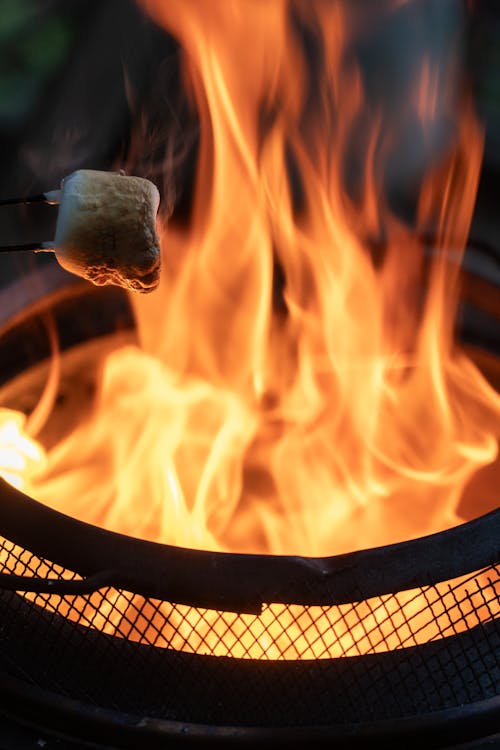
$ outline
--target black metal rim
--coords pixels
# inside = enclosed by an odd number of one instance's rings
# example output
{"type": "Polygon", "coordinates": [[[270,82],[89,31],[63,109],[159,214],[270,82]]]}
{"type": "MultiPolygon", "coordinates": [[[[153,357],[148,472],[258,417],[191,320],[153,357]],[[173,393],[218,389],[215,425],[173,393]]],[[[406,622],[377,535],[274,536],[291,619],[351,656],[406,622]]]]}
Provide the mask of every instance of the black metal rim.
{"type": "MultiPolygon", "coordinates": [[[[270,602],[309,605],[329,605],[357,601],[388,593],[420,587],[464,575],[500,561],[500,509],[448,530],[400,543],[328,557],[279,556],[202,551],[149,542],[96,527],[50,509],[0,480],[0,534],[38,556],[60,565],[84,577],[87,591],[109,585],[147,596],[195,606],[241,612],[260,612],[262,605],[270,602]]],[[[10,587],[6,578],[4,587],[16,590],[33,590],[33,579],[12,580],[10,587]]],[[[53,579],[48,585],[45,580],[40,590],[55,591],[53,579]]]]}

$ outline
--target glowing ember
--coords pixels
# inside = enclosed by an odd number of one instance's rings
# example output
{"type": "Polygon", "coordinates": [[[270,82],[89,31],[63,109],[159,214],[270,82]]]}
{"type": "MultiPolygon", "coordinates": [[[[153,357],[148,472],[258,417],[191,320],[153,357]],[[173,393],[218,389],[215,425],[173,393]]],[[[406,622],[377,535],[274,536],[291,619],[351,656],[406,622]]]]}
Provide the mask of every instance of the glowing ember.
{"type": "MultiPolygon", "coordinates": [[[[364,94],[361,75],[346,50],[353,31],[347,3],[238,0],[228,3],[147,0],[143,5],[185,46],[184,74],[201,119],[201,141],[192,220],[189,229],[165,228],[162,237],[164,274],[159,290],[145,299],[133,299],[142,348],[120,348],[106,360],[92,417],[43,457],[43,449],[24,434],[21,414],[0,413],[1,474],[47,504],[92,523],[143,538],[186,546],[235,551],[329,555],[417,536],[458,523],[457,507],[470,477],[497,457],[500,398],[453,341],[459,267],[447,257],[465,246],[476,194],[482,155],[482,134],[466,98],[447,114],[458,119],[454,141],[422,182],[415,223],[410,228],[392,214],[382,184],[392,137],[408,118],[417,118],[424,134],[436,119],[436,82],[453,74],[451,61],[439,69],[425,57],[397,121],[394,113],[372,112],[364,94]],[[363,175],[356,202],[344,186],[345,156],[358,123],[366,123],[363,175]],[[322,62],[312,77],[297,25],[314,35],[322,62]],[[419,236],[431,229],[435,237],[432,257],[426,257],[419,236]],[[375,259],[368,237],[385,236],[384,257],[375,259]],[[274,304],[276,268],[285,279],[280,305],[274,304]]],[[[291,641],[302,656],[316,656],[297,619],[291,641]]],[[[255,658],[266,651],[265,642],[257,640],[255,658]]],[[[320,611],[319,624],[329,616],[320,611]]]]}

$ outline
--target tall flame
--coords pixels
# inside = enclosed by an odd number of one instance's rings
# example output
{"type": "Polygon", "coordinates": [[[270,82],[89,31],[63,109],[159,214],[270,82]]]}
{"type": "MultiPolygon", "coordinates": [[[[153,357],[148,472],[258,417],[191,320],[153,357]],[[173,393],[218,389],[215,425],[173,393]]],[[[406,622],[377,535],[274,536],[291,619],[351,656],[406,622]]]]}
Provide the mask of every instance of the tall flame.
{"type": "MultiPolygon", "coordinates": [[[[453,74],[453,61],[440,65],[423,55],[404,103],[386,112],[365,94],[363,77],[349,46],[359,21],[349,3],[239,0],[235,2],[144,0],[149,13],[179,39],[184,50],[184,84],[200,117],[200,145],[190,228],[161,227],[165,271],[160,291],[134,303],[141,346],[118,349],[106,360],[93,415],[46,455],[44,468],[31,481],[36,498],[87,521],[148,539],[201,548],[324,555],[410,538],[454,524],[464,487],[479,468],[496,460],[500,399],[469,359],[456,347],[453,337],[459,287],[457,252],[464,249],[473,210],[482,156],[482,133],[467,98],[439,102],[438,93],[453,74]],[[456,121],[456,134],[421,182],[415,218],[411,226],[395,214],[385,186],[398,132],[412,121],[425,139],[443,113],[456,121]],[[432,253],[421,237],[433,231],[432,253]]],[[[393,13],[405,3],[387,3],[393,13]]]]}

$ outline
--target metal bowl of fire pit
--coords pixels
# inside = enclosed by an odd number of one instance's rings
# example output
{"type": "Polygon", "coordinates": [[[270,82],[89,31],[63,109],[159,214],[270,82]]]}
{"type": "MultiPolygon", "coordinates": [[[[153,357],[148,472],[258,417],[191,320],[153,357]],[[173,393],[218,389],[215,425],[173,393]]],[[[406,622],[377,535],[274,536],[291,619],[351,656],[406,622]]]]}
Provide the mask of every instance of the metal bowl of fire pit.
{"type": "MultiPolygon", "coordinates": [[[[3,713],[46,737],[62,737],[118,748],[188,746],[192,744],[250,745],[266,741],[284,745],[307,742],[353,748],[383,743],[385,748],[414,747],[470,747],[497,732],[500,714],[500,511],[495,510],[444,532],[388,546],[328,557],[234,554],[202,551],[142,541],[87,524],[48,508],[1,481],[0,525],[2,570],[0,581],[0,687],[3,713]]],[[[96,313],[92,340],[76,327],[63,344],[62,370],[80,348],[99,341],[107,351],[114,336],[133,338],[132,321],[123,293],[78,286],[71,292],[65,287],[35,301],[31,308],[4,321],[4,339],[12,355],[9,380],[4,385],[2,403],[29,399],[26,352],[30,353],[33,372],[40,368],[50,353],[50,344],[41,345],[40,328],[50,309],[61,328],[88,296],[96,313]],[[25,341],[31,328],[39,347],[16,352],[15,341],[25,341]]],[[[484,298],[483,280],[472,274],[463,291],[473,309],[479,309],[484,298]]],[[[478,347],[493,376],[496,355],[478,347]]],[[[475,316],[463,317],[472,341],[475,316]]],[[[81,360],[72,373],[82,371],[81,360]]]]}

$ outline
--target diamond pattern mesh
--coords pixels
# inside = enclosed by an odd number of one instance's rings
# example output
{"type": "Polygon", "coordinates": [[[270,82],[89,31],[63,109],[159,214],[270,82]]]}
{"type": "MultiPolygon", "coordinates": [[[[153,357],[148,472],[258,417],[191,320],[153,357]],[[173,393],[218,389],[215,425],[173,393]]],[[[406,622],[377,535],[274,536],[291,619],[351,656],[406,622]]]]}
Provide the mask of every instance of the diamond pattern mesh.
{"type": "MultiPolygon", "coordinates": [[[[493,620],[500,615],[500,565],[489,567],[475,573],[431,586],[374,597],[360,602],[330,606],[306,606],[291,604],[266,604],[259,615],[244,614],[197,608],[191,606],[145,598],[130,592],[107,587],[86,595],[22,594],[37,605],[87,627],[94,628],[107,634],[154,646],[195,653],[256,659],[319,659],[371,654],[420,644],[462,632],[475,625],[493,620]]],[[[4,572],[36,577],[77,580],[76,574],[42,559],[4,539],[0,558],[4,572]]]]}
{"type": "MultiPolygon", "coordinates": [[[[313,606],[269,603],[256,615],[211,610],[157,600],[107,586],[91,593],[71,595],[4,591],[0,593],[0,668],[5,672],[51,691],[99,705],[168,718],[215,723],[219,722],[271,724],[363,720],[410,715],[496,696],[500,685],[500,565],[492,565],[474,573],[445,582],[341,605],[313,606]]],[[[3,539],[0,543],[0,572],[56,580],[78,580],[78,576],[3,539]]]]}

